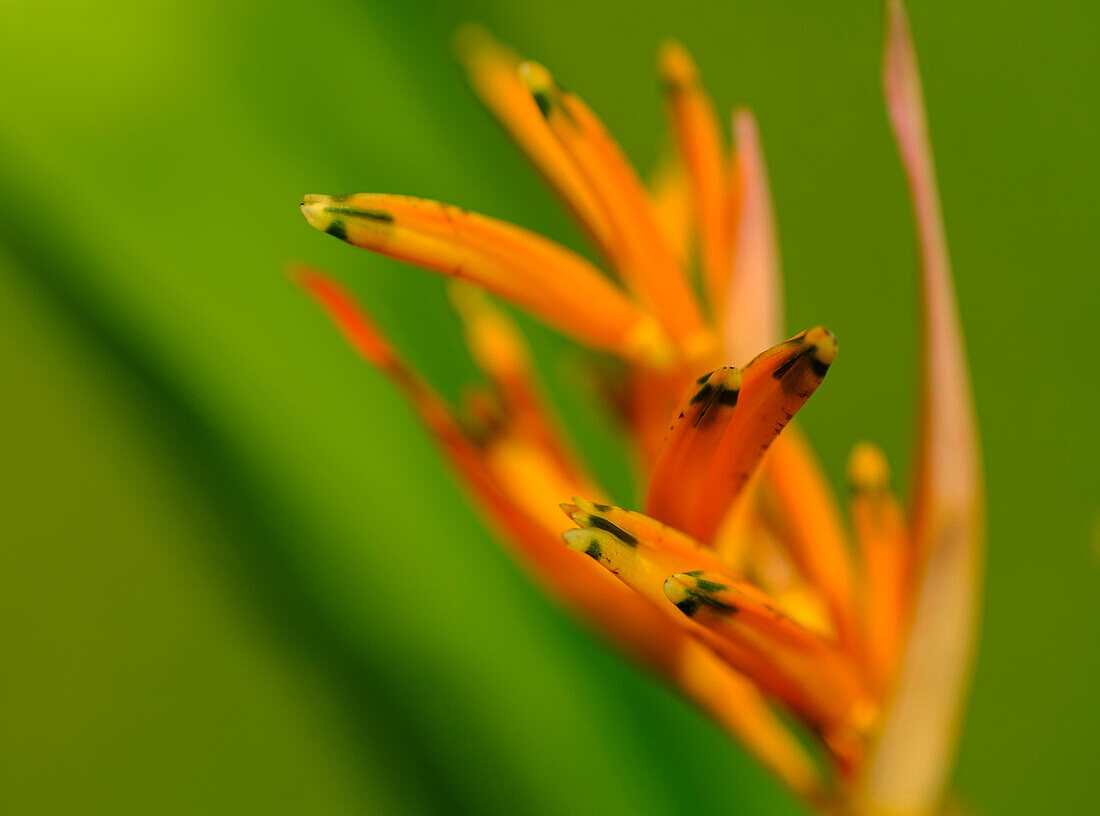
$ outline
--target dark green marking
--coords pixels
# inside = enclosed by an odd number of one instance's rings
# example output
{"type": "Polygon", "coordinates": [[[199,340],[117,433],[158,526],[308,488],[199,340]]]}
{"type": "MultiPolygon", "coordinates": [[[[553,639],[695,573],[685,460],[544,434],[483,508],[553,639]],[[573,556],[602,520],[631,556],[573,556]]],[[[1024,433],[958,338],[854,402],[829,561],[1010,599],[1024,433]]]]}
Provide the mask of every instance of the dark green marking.
{"type": "Polygon", "coordinates": [[[696,598],[700,604],[704,604],[716,614],[727,615],[732,615],[739,612],[739,608],[731,604],[720,601],[708,595],[697,595],[696,598]]]}
{"type": "Polygon", "coordinates": [[[740,610],[734,605],[713,598],[709,593],[723,591],[729,589],[727,585],[701,578],[705,571],[701,570],[694,570],[683,574],[693,579],[696,585],[696,589],[688,591],[688,598],[683,603],[689,600],[693,602],[693,614],[701,605],[705,605],[718,614],[735,614],[740,610]]]}
{"type": "Polygon", "coordinates": [[[819,380],[823,379],[828,371],[830,366],[816,356],[817,349],[816,345],[809,345],[776,369],[772,375],[774,379],[781,380],[793,369],[795,365],[804,362],[808,365],[813,375],[819,380]]]}
{"type": "Polygon", "coordinates": [[[532,93],[532,95],[544,119],[549,117],[553,108],[553,104],[549,93],[543,89],[532,93]]]}
{"type": "Polygon", "coordinates": [[[829,369],[830,365],[817,358],[816,356],[812,356],[810,363],[811,369],[817,377],[822,378],[825,376],[829,369]]]}
{"type": "Polygon", "coordinates": [[[690,618],[696,614],[699,608],[699,601],[695,596],[689,595],[674,605],[684,614],[690,618]]]}
{"type": "Polygon", "coordinates": [[[631,547],[636,547],[638,540],[636,537],[625,531],[616,525],[600,517],[592,516],[589,520],[589,526],[608,532],[624,544],[631,547]]]}
{"type": "Polygon", "coordinates": [[[774,371],[772,377],[777,380],[780,380],[789,373],[792,368],[806,355],[807,351],[804,350],[793,356],[774,371]]]}
{"type": "Polygon", "coordinates": [[[695,578],[696,584],[699,591],[706,593],[720,592],[728,589],[728,586],[720,583],[700,578],[695,578]]]}
{"type": "Polygon", "coordinates": [[[599,512],[604,513],[610,512],[613,508],[609,505],[596,503],[592,503],[592,507],[599,512]]]}
{"type": "Polygon", "coordinates": [[[385,211],[341,206],[327,206],[324,211],[328,214],[362,218],[380,222],[391,223],[395,220],[393,215],[385,211]]]}
{"type": "Polygon", "coordinates": [[[326,233],[344,241],[348,241],[347,231],[343,221],[336,219],[331,222],[325,230],[326,233]]]}
{"type": "Polygon", "coordinates": [[[699,390],[690,400],[690,404],[694,405],[710,399],[715,389],[713,385],[709,383],[705,383],[699,390]]]}
{"type": "Polygon", "coordinates": [[[701,385],[707,382],[712,373],[708,373],[703,375],[696,379],[696,384],[701,385]]]}
{"type": "Polygon", "coordinates": [[[723,388],[717,396],[717,403],[724,406],[732,407],[736,406],[738,401],[739,391],[733,389],[723,388]]]}
{"type": "Polygon", "coordinates": [[[602,554],[602,549],[597,539],[593,538],[586,549],[585,554],[596,560],[599,560],[602,554]]]}

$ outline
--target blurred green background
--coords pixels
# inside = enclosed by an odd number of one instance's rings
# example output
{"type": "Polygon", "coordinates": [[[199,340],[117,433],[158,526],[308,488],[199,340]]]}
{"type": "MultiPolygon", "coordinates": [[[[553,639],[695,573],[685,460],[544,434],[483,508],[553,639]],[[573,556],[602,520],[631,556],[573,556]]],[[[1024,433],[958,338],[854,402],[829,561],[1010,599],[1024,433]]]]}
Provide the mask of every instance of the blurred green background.
{"type": "MultiPolygon", "coordinates": [[[[676,35],[693,51],[721,108],[747,102],[760,117],[782,236],[790,328],[825,322],[841,337],[842,356],[803,419],[838,485],[847,448],[861,437],[880,441],[904,474],[912,415],[915,324],[910,219],[879,93],[880,13],[876,3],[632,2],[464,3],[1,0],[0,10],[0,323],[3,569],[0,573],[0,809],[10,814],[121,813],[731,814],[801,812],[741,752],[679,700],[609,652],[538,593],[481,529],[402,400],[349,353],[318,312],[283,279],[287,259],[312,261],[349,282],[417,365],[450,397],[475,376],[436,278],[350,248],[309,229],[296,209],[303,192],[403,192],[438,198],[519,222],[580,248],[578,233],[469,93],[448,51],[457,24],[478,19],[586,96],[643,169],[653,165],[665,140],[654,62],[658,41],[676,35]]],[[[990,545],[984,641],[955,786],[978,814],[1080,813],[1095,805],[1096,733],[1100,734],[1096,390],[1093,318],[1098,307],[1096,3],[912,2],[912,9],[989,470],[990,545]]],[[[569,389],[574,350],[529,322],[544,377],[593,466],[624,502],[632,499],[622,441],[588,394],[569,389]]]]}

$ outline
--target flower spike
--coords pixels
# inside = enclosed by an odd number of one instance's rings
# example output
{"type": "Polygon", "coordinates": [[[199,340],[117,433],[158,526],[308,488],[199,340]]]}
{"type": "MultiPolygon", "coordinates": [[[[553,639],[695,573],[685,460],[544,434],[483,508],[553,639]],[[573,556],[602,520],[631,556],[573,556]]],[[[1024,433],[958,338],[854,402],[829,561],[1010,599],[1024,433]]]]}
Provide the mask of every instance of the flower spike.
{"type": "Polygon", "coordinates": [[[851,542],[824,470],[798,427],[780,434],[821,383],[838,350],[834,335],[819,326],[782,343],[782,300],[773,211],[756,124],[749,111],[735,111],[731,154],[692,60],[679,44],[663,45],[659,60],[676,151],[647,191],[595,113],[536,64],[523,61],[479,29],[464,29],[456,45],[475,91],[561,196],[606,258],[616,283],[579,255],[525,230],[440,203],[398,196],[307,196],[301,209],[313,226],[356,245],[472,283],[453,284],[452,301],[485,382],[465,388],[458,416],[403,360],[347,293],[325,277],[303,269],[295,278],[322,306],[358,353],[387,376],[407,398],[479,510],[509,549],[555,597],[679,691],[746,747],[819,813],[835,816],[933,816],[942,802],[976,626],[983,543],[980,463],[973,410],[913,49],[901,0],[889,0],[884,82],[890,117],[912,197],[921,259],[923,369],[917,451],[909,512],[891,492],[885,457],[873,445],[857,445],[849,461],[851,542]],[[594,350],[612,353],[600,393],[630,432],[646,492],[645,515],[608,504],[546,405],[522,333],[480,288],[519,306],[594,350]],[[702,299],[686,270],[698,258],[702,299]],[[812,762],[799,740],[811,742],[824,762],[812,762]]]}

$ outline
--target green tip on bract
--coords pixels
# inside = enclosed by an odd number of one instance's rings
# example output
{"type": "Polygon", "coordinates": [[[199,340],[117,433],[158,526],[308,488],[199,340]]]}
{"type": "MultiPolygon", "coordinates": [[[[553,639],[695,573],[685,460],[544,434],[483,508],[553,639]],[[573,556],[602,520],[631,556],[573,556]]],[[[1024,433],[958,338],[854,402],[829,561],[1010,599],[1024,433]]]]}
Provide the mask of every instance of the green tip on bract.
{"type": "Polygon", "coordinates": [[[774,371],[773,377],[783,382],[785,388],[792,389],[807,387],[811,389],[806,396],[821,382],[835,359],[838,349],[838,343],[835,336],[829,329],[819,326],[800,333],[784,344],[787,348],[796,347],[798,351],[774,371]]]}
{"type": "Polygon", "coordinates": [[[847,476],[850,488],[855,493],[876,493],[888,489],[890,478],[890,469],[884,453],[877,445],[869,442],[859,442],[852,450],[849,456],[847,468],[847,476]]]}
{"type": "Polygon", "coordinates": [[[688,617],[693,617],[698,611],[700,602],[694,593],[692,588],[685,583],[682,575],[673,575],[666,578],[664,585],[664,593],[669,601],[688,617]]]}
{"type": "Polygon", "coordinates": [[[603,542],[604,536],[598,532],[590,529],[574,529],[564,533],[563,538],[567,546],[572,550],[584,553],[599,562],[604,551],[603,542]]]}
{"type": "Polygon", "coordinates": [[[689,87],[699,82],[698,70],[694,61],[685,47],[678,40],[668,39],[661,43],[658,53],[658,66],[660,74],[668,87],[673,89],[689,87]]]}
{"type": "Polygon", "coordinates": [[[560,91],[551,73],[541,64],[531,61],[525,61],[519,65],[519,74],[524,83],[531,94],[544,118],[548,118],[557,105],[557,98],[560,91]]]}
{"type": "Polygon", "coordinates": [[[328,232],[334,220],[328,209],[332,202],[332,196],[311,194],[303,196],[300,209],[309,224],[322,232],[328,232]]]}
{"type": "Polygon", "coordinates": [[[702,571],[675,574],[665,579],[664,592],[669,601],[689,617],[695,616],[702,608],[714,614],[725,615],[736,613],[737,608],[714,597],[714,593],[726,591],[730,588],[721,582],[703,577],[706,573],[702,571]]]}
{"type": "Polygon", "coordinates": [[[838,340],[831,330],[823,326],[818,326],[806,332],[806,342],[814,344],[814,357],[825,365],[831,365],[835,359],[838,351],[838,340]]]}

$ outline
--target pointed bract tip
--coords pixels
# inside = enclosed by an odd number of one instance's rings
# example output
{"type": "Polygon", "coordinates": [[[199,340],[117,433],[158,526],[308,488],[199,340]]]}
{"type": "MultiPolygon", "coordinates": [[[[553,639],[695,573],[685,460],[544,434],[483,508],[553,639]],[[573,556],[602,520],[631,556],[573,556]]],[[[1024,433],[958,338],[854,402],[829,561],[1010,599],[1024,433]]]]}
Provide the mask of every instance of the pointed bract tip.
{"type": "Polygon", "coordinates": [[[289,281],[296,286],[302,289],[308,289],[310,285],[315,278],[320,277],[320,274],[308,266],[298,261],[292,261],[287,263],[284,269],[284,274],[289,281]]]}
{"type": "Polygon", "coordinates": [[[877,492],[887,488],[890,480],[890,469],[884,453],[877,445],[869,442],[859,442],[852,450],[849,456],[847,467],[847,476],[850,487],[855,492],[877,492]]]}
{"type": "Polygon", "coordinates": [[[722,576],[702,570],[677,574],[667,577],[664,584],[664,595],[682,612],[690,618],[705,610],[708,614],[724,617],[737,613],[739,609],[727,601],[728,595],[724,595],[722,599],[714,596],[719,593],[729,593],[731,587],[717,579],[722,576]]]}
{"type": "Polygon", "coordinates": [[[563,534],[563,539],[566,545],[574,551],[581,552],[598,561],[603,553],[603,547],[600,540],[601,534],[597,531],[590,529],[575,529],[567,531],[563,534]]]}
{"type": "Polygon", "coordinates": [[[556,90],[556,85],[553,75],[544,65],[532,60],[525,60],[519,64],[519,72],[521,77],[532,92],[540,90],[556,90]]]}
{"type": "Polygon", "coordinates": [[[333,221],[333,217],[326,211],[331,201],[331,196],[310,194],[304,196],[300,205],[300,210],[310,225],[323,232],[327,232],[333,221]]]}
{"type": "Polygon", "coordinates": [[[805,342],[813,345],[815,358],[826,366],[831,365],[835,359],[838,351],[838,342],[836,336],[827,327],[819,326],[804,332],[805,342]]]}
{"type": "Polygon", "coordinates": [[[458,61],[465,64],[487,50],[500,47],[499,43],[493,38],[489,30],[481,23],[468,22],[460,25],[455,31],[452,37],[452,49],[458,61]]]}
{"type": "Polygon", "coordinates": [[[690,593],[693,588],[693,584],[689,584],[685,574],[675,574],[667,577],[664,583],[664,592],[669,601],[678,606],[689,597],[690,593]]]}
{"type": "Polygon", "coordinates": [[[544,117],[549,117],[557,104],[560,91],[551,73],[539,63],[531,61],[524,61],[519,66],[519,73],[522,80],[534,99],[544,117]]]}
{"type": "Polygon", "coordinates": [[[699,81],[698,69],[688,50],[678,41],[673,39],[668,39],[661,43],[658,60],[659,69],[663,79],[668,83],[675,86],[685,86],[694,84],[699,81]]]}
{"type": "Polygon", "coordinates": [[[741,388],[742,382],[742,373],[737,367],[727,365],[713,371],[705,378],[704,382],[711,385],[733,391],[737,391],[741,388]]]}

